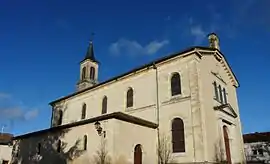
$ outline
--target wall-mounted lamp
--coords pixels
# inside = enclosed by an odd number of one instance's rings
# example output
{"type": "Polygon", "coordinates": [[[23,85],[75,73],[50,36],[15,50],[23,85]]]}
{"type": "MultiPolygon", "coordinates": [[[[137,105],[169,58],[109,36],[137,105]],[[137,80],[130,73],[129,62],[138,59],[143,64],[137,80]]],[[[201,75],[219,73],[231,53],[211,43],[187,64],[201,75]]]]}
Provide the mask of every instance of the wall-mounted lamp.
{"type": "Polygon", "coordinates": [[[101,126],[100,122],[96,121],[98,122],[94,122],[96,123],[94,124],[99,136],[101,136],[103,133],[104,139],[106,135],[106,133],[104,130],[103,132],[103,128],[101,126]]]}

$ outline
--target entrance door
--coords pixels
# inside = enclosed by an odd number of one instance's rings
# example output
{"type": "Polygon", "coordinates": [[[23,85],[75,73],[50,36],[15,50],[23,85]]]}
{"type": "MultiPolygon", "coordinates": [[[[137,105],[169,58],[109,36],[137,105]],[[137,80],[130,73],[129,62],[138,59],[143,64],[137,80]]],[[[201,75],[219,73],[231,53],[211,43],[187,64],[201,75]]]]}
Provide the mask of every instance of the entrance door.
{"type": "Polygon", "coordinates": [[[226,126],[223,126],[224,141],[225,143],[226,156],[228,163],[229,164],[231,164],[232,163],[231,160],[231,158],[230,145],[228,131],[226,126]]]}
{"type": "Polygon", "coordinates": [[[141,145],[139,144],[135,146],[134,153],[134,164],[142,164],[142,152],[141,145]]]}

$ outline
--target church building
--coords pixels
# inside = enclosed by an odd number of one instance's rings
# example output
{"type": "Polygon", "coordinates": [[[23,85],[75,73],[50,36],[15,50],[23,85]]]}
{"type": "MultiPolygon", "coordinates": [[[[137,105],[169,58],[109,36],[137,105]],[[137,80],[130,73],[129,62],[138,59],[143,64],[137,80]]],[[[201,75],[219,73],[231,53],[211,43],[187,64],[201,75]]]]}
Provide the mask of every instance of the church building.
{"type": "Polygon", "coordinates": [[[40,164],[65,164],[70,163],[75,164],[147,164],[170,163],[178,164],[183,163],[213,163],[225,161],[230,164],[235,163],[244,163],[245,159],[240,117],[237,96],[237,90],[239,83],[228,62],[225,55],[220,51],[219,38],[213,33],[208,35],[209,45],[204,47],[194,46],[182,51],[173,53],[169,55],[102,82],[98,82],[99,68],[98,54],[94,54],[94,46],[92,40],[84,58],[80,63],[79,79],[77,83],[75,92],[51,102],[52,112],[50,128],[14,137],[13,140],[12,163],[25,164],[35,163],[40,164]]]}

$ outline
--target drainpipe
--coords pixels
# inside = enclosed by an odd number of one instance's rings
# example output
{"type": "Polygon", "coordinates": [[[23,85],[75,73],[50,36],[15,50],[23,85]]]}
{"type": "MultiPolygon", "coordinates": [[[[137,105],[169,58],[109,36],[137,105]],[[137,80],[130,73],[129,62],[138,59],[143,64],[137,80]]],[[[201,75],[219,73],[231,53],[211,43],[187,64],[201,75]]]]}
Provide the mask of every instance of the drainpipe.
{"type": "Polygon", "coordinates": [[[157,125],[158,125],[157,129],[157,133],[158,145],[157,144],[158,148],[157,147],[158,152],[157,152],[158,154],[158,164],[160,164],[159,152],[160,144],[160,139],[159,124],[159,87],[158,83],[159,85],[158,80],[158,71],[156,66],[154,62],[153,64],[153,69],[155,69],[156,85],[156,113],[157,119],[156,117],[157,121],[157,125]]]}

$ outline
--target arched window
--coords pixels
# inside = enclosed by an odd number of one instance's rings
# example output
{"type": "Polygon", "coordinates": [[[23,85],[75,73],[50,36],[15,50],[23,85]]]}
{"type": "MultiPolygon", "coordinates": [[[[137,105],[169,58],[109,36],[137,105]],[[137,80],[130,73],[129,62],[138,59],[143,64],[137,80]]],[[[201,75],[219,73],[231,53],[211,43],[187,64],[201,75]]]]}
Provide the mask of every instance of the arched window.
{"type": "Polygon", "coordinates": [[[218,96],[219,98],[218,93],[217,83],[215,82],[213,82],[214,91],[215,97],[213,97],[217,100],[219,99],[218,96]]]}
{"type": "Polygon", "coordinates": [[[58,140],[57,147],[57,152],[60,153],[61,151],[61,140],[58,140]]]}
{"type": "Polygon", "coordinates": [[[142,164],[142,152],[141,145],[139,144],[137,144],[134,149],[134,164],[142,164]]]}
{"type": "Polygon", "coordinates": [[[224,87],[223,90],[224,103],[227,104],[227,96],[226,89],[224,87]]]}
{"type": "Polygon", "coordinates": [[[184,125],[183,120],[179,118],[174,118],[172,122],[172,146],[174,154],[176,152],[185,152],[185,142],[184,125]]]}
{"type": "Polygon", "coordinates": [[[63,114],[62,110],[59,110],[58,117],[58,123],[57,121],[58,125],[61,125],[62,124],[63,114]]]}
{"type": "Polygon", "coordinates": [[[86,115],[86,104],[84,103],[82,107],[81,119],[85,119],[86,115]]]}
{"type": "Polygon", "coordinates": [[[87,136],[85,134],[83,139],[84,141],[84,145],[83,150],[87,150],[87,136]]]}
{"type": "Polygon", "coordinates": [[[133,105],[133,89],[131,88],[129,88],[127,92],[127,100],[126,105],[127,109],[128,107],[132,107],[133,105]]]}
{"type": "Polygon", "coordinates": [[[41,143],[38,143],[37,150],[37,154],[40,155],[41,151],[41,143]]]}
{"type": "Polygon", "coordinates": [[[180,94],[181,94],[181,79],[179,73],[173,73],[172,77],[171,78],[171,95],[174,96],[180,94]]]}
{"type": "Polygon", "coordinates": [[[218,90],[219,88],[219,99],[220,103],[223,103],[223,95],[222,97],[223,93],[222,95],[222,89],[220,85],[219,86],[218,90]]]}
{"type": "Polygon", "coordinates": [[[93,80],[95,79],[95,69],[96,68],[92,67],[90,69],[90,79],[93,80]]]}
{"type": "Polygon", "coordinates": [[[102,101],[102,114],[108,113],[107,112],[107,96],[104,96],[104,97],[102,101]]]}
{"type": "Polygon", "coordinates": [[[83,81],[86,77],[86,67],[83,67],[82,72],[82,79],[83,81]]]}

